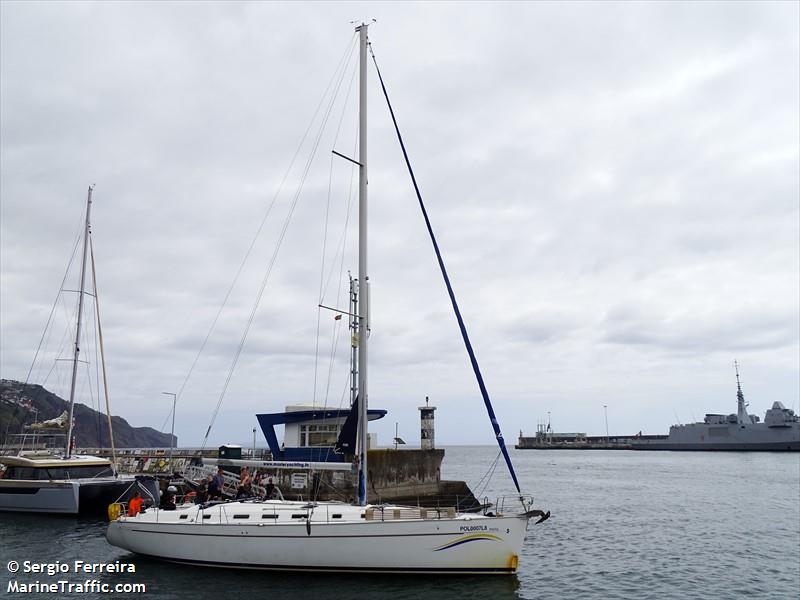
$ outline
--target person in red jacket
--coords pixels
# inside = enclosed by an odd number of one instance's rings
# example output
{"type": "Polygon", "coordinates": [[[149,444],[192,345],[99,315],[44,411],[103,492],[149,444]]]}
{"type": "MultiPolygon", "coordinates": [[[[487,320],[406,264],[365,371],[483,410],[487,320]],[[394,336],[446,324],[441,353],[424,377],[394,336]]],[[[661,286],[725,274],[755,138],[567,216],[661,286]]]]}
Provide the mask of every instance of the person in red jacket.
{"type": "Polygon", "coordinates": [[[128,507],[128,516],[136,516],[142,510],[143,500],[140,493],[137,491],[134,495],[129,502],[128,507]]]}

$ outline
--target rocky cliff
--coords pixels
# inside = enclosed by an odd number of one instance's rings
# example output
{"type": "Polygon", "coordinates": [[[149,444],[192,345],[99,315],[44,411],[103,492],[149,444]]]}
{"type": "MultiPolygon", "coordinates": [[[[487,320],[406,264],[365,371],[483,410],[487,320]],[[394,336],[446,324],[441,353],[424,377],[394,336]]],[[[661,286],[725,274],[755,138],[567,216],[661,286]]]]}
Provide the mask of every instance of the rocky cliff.
{"type": "MultiPolygon", "coordinates": [[[[39,385],[3,379],[0,383],[0,440],[4,440],[7,431],[9,435],[21,432],[24,425],[55,418],[68,410],[68,402],[39,385]]],[[[80,448],[89,447],[110,447],[107,416],[82,404],[76,403],[74,409],[76,447],[80,448]]],[[[161,433],[150,427],[134,427],[121,417],[112,415],[112,426],[116,447],[170,447],[170,435],[161,433]]]]}

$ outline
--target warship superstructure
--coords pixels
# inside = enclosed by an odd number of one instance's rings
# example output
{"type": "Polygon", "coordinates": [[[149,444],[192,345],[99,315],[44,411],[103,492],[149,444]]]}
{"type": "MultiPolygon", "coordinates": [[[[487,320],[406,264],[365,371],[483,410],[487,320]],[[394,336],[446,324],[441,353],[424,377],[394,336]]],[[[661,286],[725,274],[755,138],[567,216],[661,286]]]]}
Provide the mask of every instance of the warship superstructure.
{"type": "Polygon", "coordinates": [[[737,387],[737,413],[728,415],[720,414],[706,414],[703,422],[673,425],[666,440],[645,440],[635,441],[632,445],[633,449],[642,450],[687,450],[720,451],[800,451],[800,417],[777,400],[766,412],[763,423],[758,416],[748,414],[739,378],[738,364],[734,362],[736,371],[737,387]]]}

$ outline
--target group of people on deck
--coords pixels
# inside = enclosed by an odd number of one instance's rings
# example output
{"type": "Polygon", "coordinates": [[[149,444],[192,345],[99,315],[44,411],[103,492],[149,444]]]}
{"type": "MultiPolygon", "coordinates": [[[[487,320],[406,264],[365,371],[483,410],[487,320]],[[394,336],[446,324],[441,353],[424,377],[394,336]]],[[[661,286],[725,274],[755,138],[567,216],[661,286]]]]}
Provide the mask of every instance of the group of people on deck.
{"type": "MultiPolygon", "coordinates": [[[[275,499],[279,492],[273,482],[273,478],[265,475],[261,470],[256,470],[253,475],[248,467],[242,467],[235,495],[235,499],[262,497],[253,489],[263,485],[265,492],[263,499],[275,499]],[[267,483],[263,483],[264,477],[267,477],[267,483]]],[[[215,476],[208,475],[207,479],[201,483],[195,497],[195,504],[224,499],[225,476],[223,467],[219,467],[215,476]]]]}
{"type": "MultiPolygon", "coordinates": [[[[252,476],[248,467],[242,467],[235,497],[236,499],[251,498],[274,499],[279,497],[279,492],[272,479],[259,469],[252,476]],[[254,492],[254,488],[263,486],[265,492],[263,496],[254,492]],[[267,481],[263,483],[265,476],[267,481]]],[[[223,467],[219,467],[215,475],[208,475],[205,481],[201,482],[196,492],[191,492],[182,498],[184,503],[193,501],[197,504],[224,499],[225,476],[223,467]]],[[[176,510],[177,489],[173,486],[169,486],[162,494],[159,504],[159,508],[167,510],[176,510]]],[[[145,509],[144,500],[137,491],[128,502],[128,516],[134,516],[145,509]]]]}

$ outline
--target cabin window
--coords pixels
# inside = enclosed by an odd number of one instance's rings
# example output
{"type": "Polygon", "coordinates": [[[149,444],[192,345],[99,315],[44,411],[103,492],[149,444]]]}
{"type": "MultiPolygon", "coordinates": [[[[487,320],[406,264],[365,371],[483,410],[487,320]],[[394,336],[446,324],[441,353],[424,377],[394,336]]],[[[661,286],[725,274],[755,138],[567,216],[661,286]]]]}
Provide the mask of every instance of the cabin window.
{"type": "Polygon", "coordinates": [[[277,519],[279,515],[275,514],[262,514],[262,519],[277,519]]]}
{"type": "Polygon", "coordinates": [[[210,519],[212,515],[208,514],[202,516],[203,519],[210,519]]]}
{"type": "Polygon", "coordinates": [[[342,514],[333,514],[332,513],[331,518],[336,519],[340,519],[342,518],[342,514]]]}
{"type": "Polygon", "coordinates": [[[110,466],[84,466],[82,467],[70,467],[63,469],[67,474],[68,477],[75,478],[88,478],[100,476],[108,476],[113,474],[110,466]]]}
{"type": "Polygon", "coordinates": [[[340,426],[336,424],[321,424],[317,425],[300,425],[300,446],[303,447],[333,446],[336,442],[339,434],[340,426]]]}
{"type": "Polygon", "coordinates": [[[181,515],[179,518],[179,519],[184,520],[188,518],[188,515],[181,515]]]}
{"type": "Polygon", "coordinates": [[[92,466],[49,467],[25,467],[17,466],[9,467],[4,477],[6,479],[37,480],[46,480],[80,478],[91,478],[104,475],[111,475],[111,470],[109,466],[97,465],[92,466]]]}
{"type": "Polygon", "coordinates": [[[233,519],[249,519],[249,515],[245,514],[234,514],[233,517],[233,519]]]}
{"type": "Polygon", "coordinates": [[[305,514],[292,514],[291,517],[293,519],[303,519],[307,517],[307,515],[305,514]]]}

